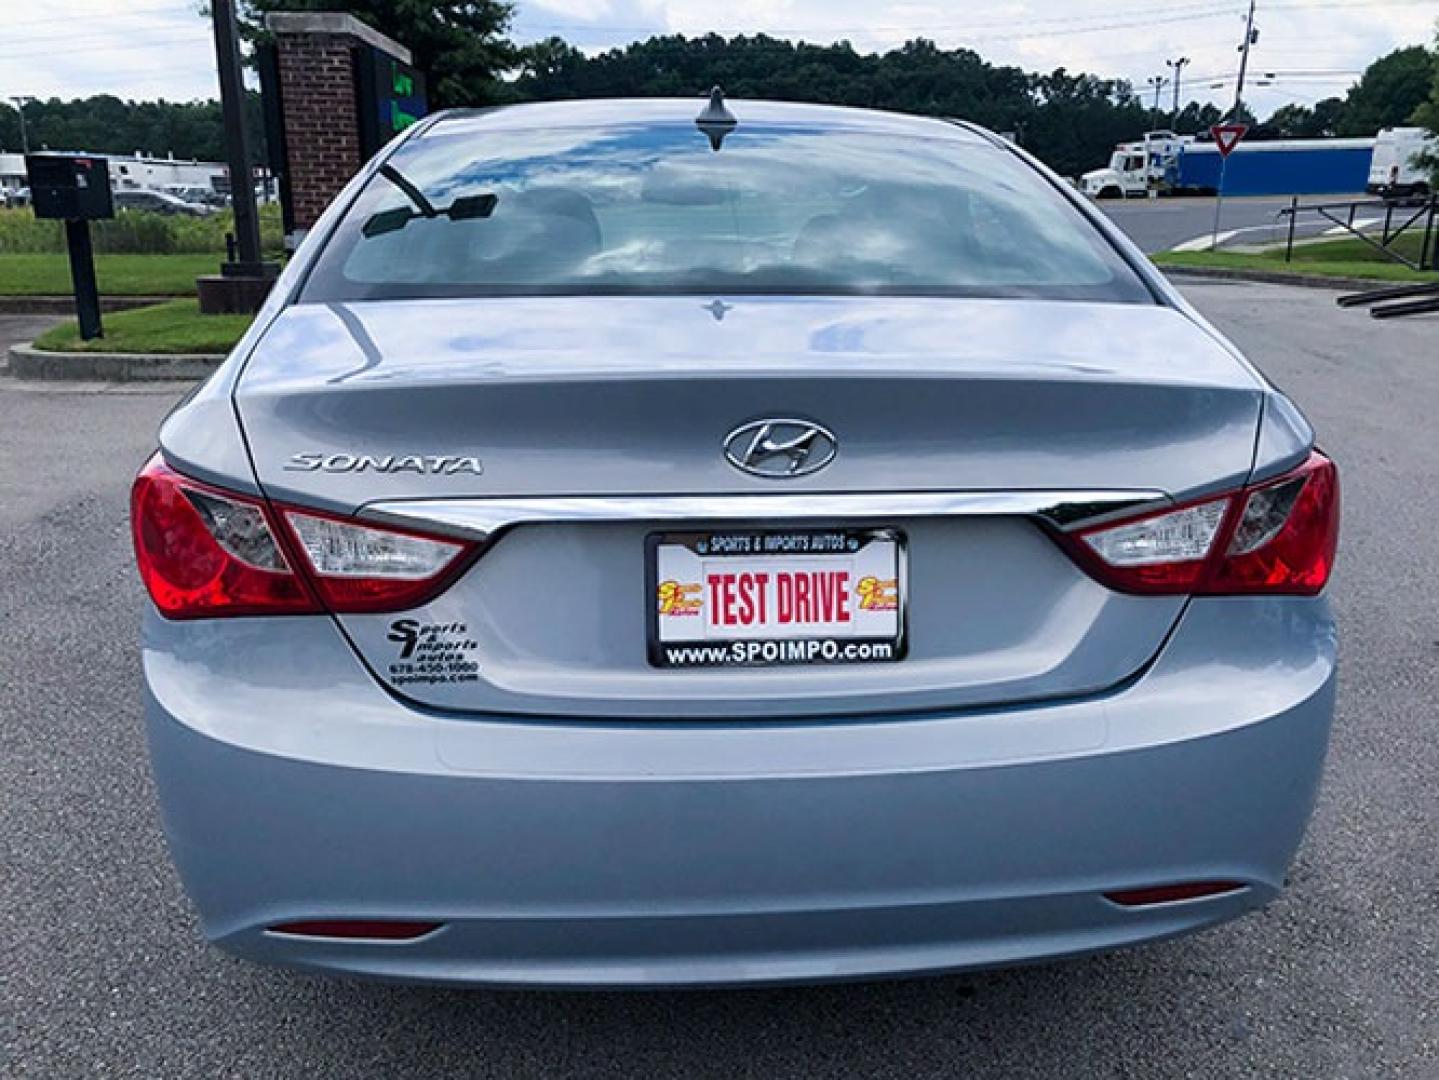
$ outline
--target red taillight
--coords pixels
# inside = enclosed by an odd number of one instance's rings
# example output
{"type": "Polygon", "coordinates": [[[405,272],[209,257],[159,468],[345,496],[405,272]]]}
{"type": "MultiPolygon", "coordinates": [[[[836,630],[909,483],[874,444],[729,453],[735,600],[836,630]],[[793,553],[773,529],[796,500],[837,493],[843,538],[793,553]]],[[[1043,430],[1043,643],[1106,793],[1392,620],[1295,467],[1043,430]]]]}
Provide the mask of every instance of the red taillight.
{"type": "Polygon", "coordinates": [[[184,478],[168,468],[157,454],[140,472],[131,491],[131,523],[140,575],[156,607],[169,619],[183,619],[230,615],[312,613],[320,610],[312,591],[291,569],[261,500],[220,490],[184,478]]]}
{"type": "Polygon", "coordinates": [[[1096,579],[1120,591],[1144,594],[1240,595],[1257,593],[1315,595],[1324,589],[1333,567],[1339,527],[1339,490],[1337,470],[1331,460],[1316,451],[1298,468],[1278,478],[1231,493],[1064,535],[1060,541],[1096,579]]]}
{"type": "Polygon", "coordinates": [[[160,612],[171,619],[226,616],[403,610],[421,605],[448,585],[463,567],[473,547],[454,540],[377,527],[310,511],[272,507],[260,498],[222,490],[177,474],[156,455],[141,471],[132,489],[132,528],[141,578],[160,612]]]}
{"type": "Polygon", "coordinates": [[[1237,516],[1235,528],[1227,538],[1225,557],[1216,564],[1206,590],[1213,593],[1249,593],[1274,592],[1316,595],[1325,587],[1334,566],[1339,531],[1340,495],[1337,469],[1331,461],[1316,452],[1299,470],[1247,492],[1237,516]]]}
{"type": "Polygon", "coordinates": [[[436,922],[361,920],[306,920],[277,924],[268,928],[271,933],[308,937],[379,941],[413,941],[425,936],[440,928],[443,924],[436,922]]]}

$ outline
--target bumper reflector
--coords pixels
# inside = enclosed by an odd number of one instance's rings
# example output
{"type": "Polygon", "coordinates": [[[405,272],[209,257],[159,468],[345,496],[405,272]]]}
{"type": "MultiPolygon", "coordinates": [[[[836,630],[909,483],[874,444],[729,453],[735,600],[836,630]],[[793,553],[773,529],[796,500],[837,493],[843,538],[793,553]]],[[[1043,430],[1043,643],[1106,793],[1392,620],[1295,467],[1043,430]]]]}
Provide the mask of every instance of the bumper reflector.
{"type": "Polygon", "coordinates": [[[1247,887],[1244,883],[1231,881],[1215,881],[1165,885],[1104,893],[1107,900],[1125,907],[1141,907],[1216,896],[1243,890],[1247,887]]]}
{"type": "Polygon", "coordinates": [[[416,940],[427,935],[440,928],[444,924],[436,922],[360,920],[309,920],[283,923],[269,927],[269,932],[294,936],[359,940],[388,941],[403,941],[416,940]]]}

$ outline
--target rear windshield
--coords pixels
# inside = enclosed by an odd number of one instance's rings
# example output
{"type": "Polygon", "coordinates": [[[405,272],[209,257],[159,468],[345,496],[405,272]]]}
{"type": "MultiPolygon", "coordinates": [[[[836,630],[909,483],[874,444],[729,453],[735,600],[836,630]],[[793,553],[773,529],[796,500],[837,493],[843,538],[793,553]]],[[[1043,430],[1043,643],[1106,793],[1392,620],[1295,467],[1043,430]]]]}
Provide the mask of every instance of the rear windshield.
{"type": "Polygon", "coordinates": [[[444,134],[444,126],[405,145],[369,183],[323,252],[305,287],[304,299],[316,301],[463,296],[666,294],[938,295],[1154,302],[1145,286],[1101,234],[1036,172],[1012,154],[971,137],[906,137],[845,130],[741,124],[716,151],[694,124],[667,122],[648,125],[444,134]]]}

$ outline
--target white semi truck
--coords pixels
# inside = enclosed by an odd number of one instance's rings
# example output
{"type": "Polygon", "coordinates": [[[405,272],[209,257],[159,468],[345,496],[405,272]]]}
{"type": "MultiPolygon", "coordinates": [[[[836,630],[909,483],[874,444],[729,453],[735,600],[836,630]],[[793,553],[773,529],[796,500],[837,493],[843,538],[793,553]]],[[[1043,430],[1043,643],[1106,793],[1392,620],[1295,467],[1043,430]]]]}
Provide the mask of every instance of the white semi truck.
{"type": "Polygon", "coordinates": [[[1162,186],[1166,170],[1182,143],[1195,141],[1193,136],[1179,136],[1167,130],[1145,133],[1141,141],[1117,144],[1106,167],[1083,174],[1080,183],[1080,190],[1095,199],[1116,199],[1146,196],[1151,190],[1158,191],[1162,186]]]}
{"type": "Polygon", "coordinates": [[[1214,194],[1221,188],[1228,195],[1330,195],[1362,193],[1366,188],[1376,142],[1375,138],[1336,138],[1241,141],[1225,162],[1214,142],[1162,131],[1147,133],[1142,141],[1118,144],[1107,167],[1084,174],[1080,186],[1083,192],[1098,199],[1135,197],[1147,194],[1214,194]]]}

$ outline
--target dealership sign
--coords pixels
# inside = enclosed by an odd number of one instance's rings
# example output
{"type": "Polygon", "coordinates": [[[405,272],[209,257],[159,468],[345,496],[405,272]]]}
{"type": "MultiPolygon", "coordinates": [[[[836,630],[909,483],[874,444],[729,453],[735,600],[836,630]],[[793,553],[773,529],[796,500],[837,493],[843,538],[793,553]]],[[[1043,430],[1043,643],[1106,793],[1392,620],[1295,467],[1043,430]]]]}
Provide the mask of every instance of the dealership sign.
{"type": "Polygon", "coordinates": [[[425,77],[421,72],[378,48],[369,45],[358,50],[356,56],[356,72],[360,119],[362,153],[366,159],[375,153],[397,134],[421,119],[428,111],[425,77]]]}

